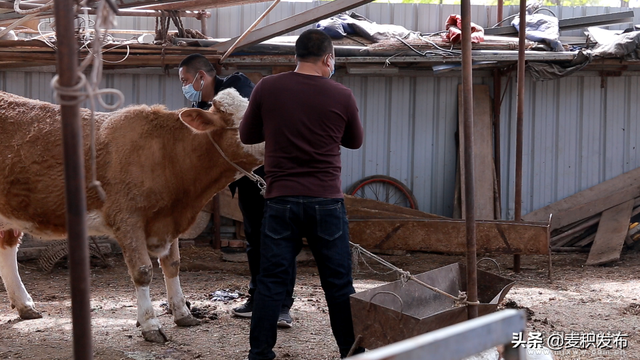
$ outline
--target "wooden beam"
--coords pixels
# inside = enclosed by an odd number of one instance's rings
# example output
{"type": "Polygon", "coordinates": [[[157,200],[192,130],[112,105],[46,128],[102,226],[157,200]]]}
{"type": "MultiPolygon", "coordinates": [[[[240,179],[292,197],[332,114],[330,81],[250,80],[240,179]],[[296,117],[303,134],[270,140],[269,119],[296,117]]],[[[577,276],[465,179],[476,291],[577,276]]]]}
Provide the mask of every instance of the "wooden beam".
{"type": "Polygon", "coordinates": [[[629,221],[631,216],[634,200],[630,200],[603,212],[596,236],[587,260],[586,265],[601,265],[619,260],[621,251],[625,241],[629,228],[629,221]]]}
{"type": "MultiPolygon", "coordinates": [[[[116,0],[116,3],[119,9],[130,8],[140,8],[145,7],[151,5],[164,5],[169,4],[180,3],[184,1],[168,0],[116,0]]],[[[208,6],[215,7],[213,4],[220,2],[228,2],[231,0],[224,0],[220,1],[214,0],[203,0],[199,1],[202,5],[203,9],[208,6]]]]}
{"type": "MultiPolygon", "coordinates": [[[[179,10],[178,16],[183,17],[198,17],[203,15],[201,12],[185,11],[186,6],[179,7],[179,4],[168,4],[164,5],[154,5],[146,7],[143,9],[123,10],[119,10],[118,16],[141,16],[156,17],[161,15],[157,10],[179,10]]],[[[21,2],[20,7],[25,10],[41,7],[43,5],[38,5],[30,3],[21,2]]],[[[14,8],[12,3],[0,1],[0,9],[6,9],[13,10],[14,8]]],[[[246,3],[264,2],[270,0],[245,0],[246,3]]],[[[92,8],[87,12],[91,15],[95,15],[96,9],[92,8]]],[[[196,1],[182,1],[185,5],[196,1]]],[[[204,16],[208,18],[212,15],[208,12],[204,16]]],[[[46,16],[52,16],[50,11],[46,16]]],[[[16,17],[22,17],[22,15],[16,14],[16,17]]],[[[239,5],[234,2],[233,5],[239,5]]],[[[11,11],[4,13],[12,13],[11,11]]],[[[202,0],[196,0],[199,2],[202,0]]],[[[226,1],[230,2],[231,0],[226,1]]]]}
{"type": "Polygon", "coordinates": [[[390,217],[389,214],[393,214],[394,216],[420,218],[427,219],[431,218],[442,219],[447,219],[447,218],[417,210],[370,199],[361,198],[344,194],[344,201],[348,216],[351,217],[358,218],[365,215],[370,216],[375,215],[375,211],[379,211],[381,216],[377,217],[390,217]]]}
{"type": "Polygon", "coordinates": [[[640,184],[635,184],[637,185],[622,189],[605,197],[601,198],[579,205],[567,210],[559,212],[553,215],[551,229],[552,230],[562,227],[587,218],[602,212],[605,210],[626,202],[635,198],[640,195],[640,184]]]}
{"type": "MultiPolygon", "coordinates": [[[[465,221],[452,219],[360,219],[349,217],[350,240],[368,249],[423,251],[450,254],[465,254],[466,248],[465,221]]],[[[477,225],[477,253],[521,254],[526,255],[533,254],[544,255],[549,254],[549,228],[547,223],[541,223],[488,220],[478,220],[477,225]]]]}
{"type": "MultiPolygon", "coordinates": [[[[474,164],[475,173],[473,173],[475,193],[475,215],[477,220],[491,220],[495,218],[494,203],[494,184],[495,176],[493,160],[493,136],[491,100],[488,85],[473,85],[473,114],[474,140],[473,144],[474,164]]],[[[460,158],[459,167],[459,179],[465,179],[464,154],[465,147],[462,108],[463,97],[462,90],[462,85],[458,85],[458,91],[459,145],[459,154],[460,158]]],[[[465,190],[464,181],[460,181],[460,206],[462,218],[466,218],[465,209],[465,190]]]]}
{"type": "MultiPolygon", "coordinates": [[[[238,45],[237,50],[255,44],[300,28],[322,19],[324,19],[339,13],[371,2],[373,0],[336,0],[316,7],[266,26],[259,28],[251,33],[238,45]]],[[[223,52],[227,51],[235,42],[240,37],[236,37],[229,40],[213,46],[214,49],[223,52]]]]}
{"type": "MultiPolygon", "coordinates": [[[[132,9],[128,10],[120,9],[118,16],[145,17],[157,17],[161,15],[157,10],[179,10],[178,15],[180,17],[203,18],[210,18],[211,14],[205,11],[201,12],[192,10],[200,10],[200,7],[187,7],[173,9],[172,3],[167,5],[156,5],[149,7],[132,9]]],[[[12,12],[0,13],[0,24],[8,24],[25,16],[12,12]]],[[[33,17],[35,19],[52,18],[53,16],[52,11],[45,11],[33,17]]],[[[215,6],[209,6],[208,8],[238,5],[230,0],[228,1],[221,2],[215,6]]],[[[91,15],[95,15],[96,9],[93,8],[87,11],[91,15]]],[[[267,0],[247,1],[247,3],[262,2],[267,0]]]]}
{"type": "Polygon", "coordinates": [[[627,172],[582,191],[527,214],[522,217],[525,221],[544,221],[549,218],[549,214],[553,214],[552,226],[552,230],[563,226],[557,226],[561,223],[570,224],[572,217],[576,221],[591,215],[581,215],[582,217],[569,214],[567,219],[556,223],[556,217],[562,213],[567,213],[582,206],[586,213],[596,214],[630,199],[637,198],[640,194],[640,189],[637,195],[621,200],[616,203],[607,202],[606,198],[626,189],[637,188],[640,183],[640,167],[627,172]],[[585,204],[591,204],[595,206],[595,202],[601,199],[606,199],[600,206],[606,206],[599,209],[584,209],[585,204]]]}

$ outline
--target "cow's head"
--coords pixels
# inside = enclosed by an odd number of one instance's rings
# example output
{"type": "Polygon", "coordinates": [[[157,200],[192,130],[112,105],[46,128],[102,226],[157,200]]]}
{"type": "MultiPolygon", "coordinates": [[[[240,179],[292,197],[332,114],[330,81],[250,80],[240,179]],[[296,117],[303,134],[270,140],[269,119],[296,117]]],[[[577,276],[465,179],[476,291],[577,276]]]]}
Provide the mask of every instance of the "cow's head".
{"type": "Polygon", "coordinates": [[[244,98],[234,89],[230,88],[222,91],[215,96],[212,108],[208,111],[195,108],[183,110],[179,115],[180,119],[190,128],[195,132],[208,132],[213,130],[238,126],[246,109],[248,104],[248,100],[244,98]]]}

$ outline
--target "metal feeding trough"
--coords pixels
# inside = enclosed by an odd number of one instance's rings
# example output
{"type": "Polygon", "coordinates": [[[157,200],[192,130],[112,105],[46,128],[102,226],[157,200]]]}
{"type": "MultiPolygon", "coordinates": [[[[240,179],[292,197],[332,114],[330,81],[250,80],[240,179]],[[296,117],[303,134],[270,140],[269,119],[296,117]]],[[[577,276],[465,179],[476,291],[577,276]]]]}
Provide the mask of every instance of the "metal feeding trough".
{"type": "MultiPolygon", "coordinates": [[[[467,307],[456,304],[455,300],[430,290],[414,281],[408,281],[403,285],[401,279],[384,285],[351,295],[351,304],[354,332],[360,346],[369,349],[373,349],[467,320],[467,307]]],[[[477,270],[478,301],[478,315],[481,316],[496,311],[498,305],[515,282],[511,280],[485,271],[477,270]]],[[[461,291],[466,291],[466,266],[462,264],[453,264],[413,276],[419,280],[455,296],[461,291]]]]}

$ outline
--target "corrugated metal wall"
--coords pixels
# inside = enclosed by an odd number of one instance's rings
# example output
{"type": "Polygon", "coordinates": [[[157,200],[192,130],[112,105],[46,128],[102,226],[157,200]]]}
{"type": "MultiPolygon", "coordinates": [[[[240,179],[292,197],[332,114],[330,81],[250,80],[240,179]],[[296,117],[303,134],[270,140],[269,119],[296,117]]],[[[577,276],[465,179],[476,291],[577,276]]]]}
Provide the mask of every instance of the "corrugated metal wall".
{"type": "MultiPolygon", "coordinates": [[[[640,166],[640,74],[603,79],[596,73],[584,72],[571,77],[553,81],[534,82],[528,76],[525,91],[523,186],[523,214],[539,208],[640,166]]],[[[455,188],[457,111],[457,86],[462,80],[458,77],[360,77],[350,76],[337,79],[352,89],[358,101],[366,135],[365,145],[358,151],[346,150],[343,154],[344,168],[343,183],[345,187],[363,177],[376,174],[389,175],[400,180],[412,189],[421,209],[443,215],[451,215],[455,188]]],[[[502,201],[503,217],[513,218],[515,185],[515,152],[516,86],[513,78],[507,87],[501,110],[502,201]]],[[[475,78],[476,82],[492,86],[492,78],[475,78]]],[[[503,78],[503,91],[508,79],[503,78]]]]}
{"type": "MultiPolygon", "coordinates": [[[[636,73],[620,77],[610,77],[603,80],[598,74],[584,72],[571,77],[549,82],[534,82],[528,79],[525,97],[523,183],[523,214],[539,208],[640,166],[640,129],[638,124],[640,120],[640,95],[639,91],[640,75],[636,73]]],[[[508,207],[508,217],[513,217],[513,198],[514,194],[516,93],[513,81],[502,105],[502,155],[504,162],[502,167],[504,186],[503,210],[508,207]]]]}
{"type": "MultiPolygon", "coordinates": [[[[159,71],[126,70],[120,73],[106,72],[103,76],[101,88],[108,87],[115,88],[123,92],[125,99],[124,106],[132,104],[163,104],[172,110],[190,106],[182,93],[176,70],[172,71],[170,77],[159,71]]],[[[53,94],[50,83],[55,74],[53,68],[42,71],[0,71],[0,90],[9,92],[30,98],[44,101],[53,102],[53,94]]],[[[103,99],[111,105],[114,101],[112,95],[108,95],[103,99]]],[[[98,106],[98,111],[105,111],[102,107],[98,106]]],[[[86,102],[81,106],[88,107],[86,102]]]]}
{"type": "Polygon", "coordinates": [[[346,188],[356,181],[366,176],[380,174],[391,176],[398,179],[412,189],[421,209],[440,214],[451,215],[455,180],[456,153],[455,136],[457,125],[457,91],[458,77],[407,76],[379,77],[350,76],[336,79],[351,88],[358,102],[361,117],[365,131],[365,143],[359,151],[343,150],[343,186],[346,188]]]}
{"type": "MultiPolygon", "coordinates": [[[[603,88],[598,74],[583,72],[569,78],[553,81],[536,83],[527,78],[526,89],[523,202],[523,214],[640,166],[638,117],[640,74],[629,74],[616,78],[608,78],[603,88]]],[[[358,102],[366,134],[365,145],[358,151],[343,149],[343,188],[368,175],[381,174],[398,178],[412,189],[422,210],[448,216],[452,214],[456,161],[455,133],[457,128],[457,86],[461,81],[458,73],[435,77],[428,74],[384,77],[382,76],[339,76],[335,79],[351,88],[358,102]]],[[[104,74],[103,85],[117,88],[125,93],[126,104],[143,103],[162,103],[172,110],[189,105],[182,95],[175,70],[168,76],[158,71],[136,70],[104,74]]],[[[371,4],[355,10],[377,23],[394,23],[425,32],[439,31],[447,14],[460,12],[457,5],[371,4]]],[[[506,92],[502,108],[502,131],[503,217],[513,217],[516,92],[513,78],[506,92]]],[[[0,71],[0,89],[31,98],[52,101],[49,83],[53,75],[52,71],[0,71]]],[[[212,37],[230,37],[240,34],[269,4],[265,3],[213,10],[208,25],[212,37]]],[[[283,2],[266,20],[267,24],[311,8],[316,4],[283,2]]],[[[562,18],[589,14],[614,12],[622,9],[585,7],[553,9],[562,18]]],[[[495,23],[495,7],[473,6],[474,22],[484,26],[495,23]]],[[[122,18],[118,28],[154,29],[155,20],[147,18],[122,18]]],[[[492,78],[477,75],[475,82],[492,85],[492,78]]],[[[186,18],[185,27],[199,28],[199,22],[186,18]]],[[[505,16],[518,11],[516,7],[506,7],[505,16]]]]}

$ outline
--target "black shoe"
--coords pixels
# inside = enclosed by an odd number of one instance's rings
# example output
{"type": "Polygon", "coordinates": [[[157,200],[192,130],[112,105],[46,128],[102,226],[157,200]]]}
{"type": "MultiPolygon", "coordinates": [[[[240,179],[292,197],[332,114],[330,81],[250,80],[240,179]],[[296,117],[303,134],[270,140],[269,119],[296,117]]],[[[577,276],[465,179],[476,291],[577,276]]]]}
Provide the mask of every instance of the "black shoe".
{"type": "Polygon", "coordinates": [[[253,302],[253,298],[249,298],[244,304],[238,307],[232,309],[233,316],[234,315],[240,317],[247,318],[251,318],[252,316],[253,302]]]}
{"type": "Polygon", "coordinates": [[[282,309],[278,319],[277,326],[281,328],[291,328],[292,326],[293,320],[291,316],[290,317],[289,309],[282,309]]]}

